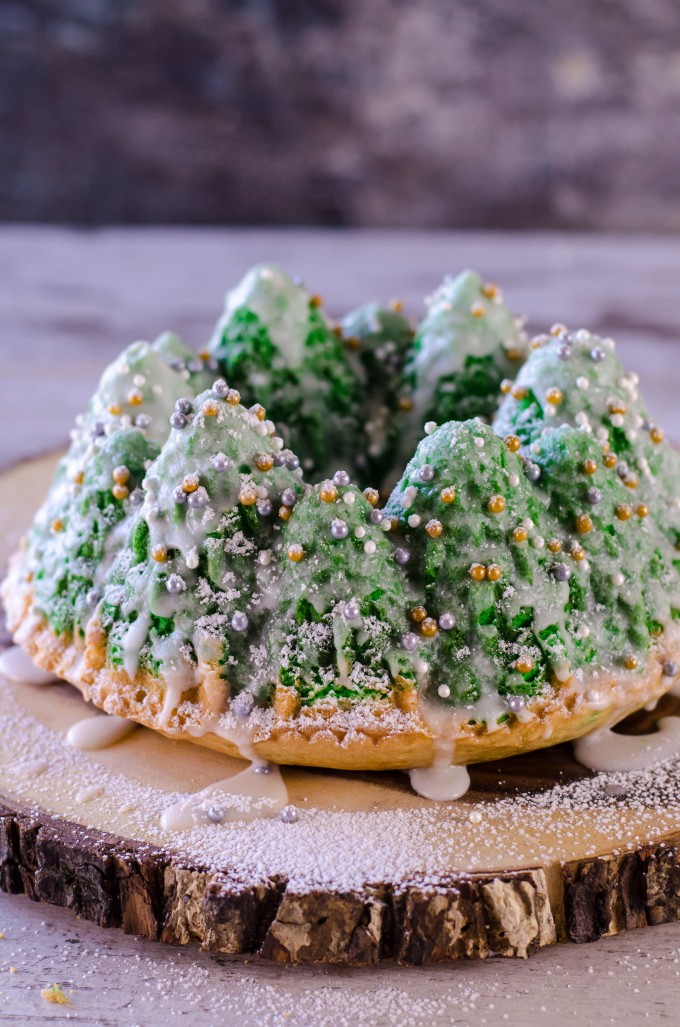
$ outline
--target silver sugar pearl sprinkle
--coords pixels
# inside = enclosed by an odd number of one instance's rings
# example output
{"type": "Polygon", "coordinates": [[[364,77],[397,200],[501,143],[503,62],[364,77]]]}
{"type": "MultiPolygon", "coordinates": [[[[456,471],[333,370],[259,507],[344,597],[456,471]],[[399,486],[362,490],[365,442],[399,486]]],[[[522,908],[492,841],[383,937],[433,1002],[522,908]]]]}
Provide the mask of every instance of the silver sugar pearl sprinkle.
{"type": "Polygon", "coordinates": [[[217,379],[213,384],[212,388],[214,392],[218,397],[223,398],[226,396],[229,390],[229,387],[227,383],[224,379],[217,379]]]}
{"type": "Polygon", "coordinates": [[[264,500],[257,501],[256,507],[258,514],[263,517],[269,516],[272,512],[273,508],[272,502],[268,499],[264,500]]]}
{"type": "Polygon", "coordinates": [[[94,589],[92,589],[87,592],[86,601],[88,607],[92,607],[96,606],[100,598],[100,594],[94,589]]]}
{"type": "Polygon", "coordinates": [[[138,507],[142,505],[144,501],[144,494],[142,490],[136,487],[130,495],[130,502],[133,507],[138,507]]]}
{"type": "Polygon", "coordinates": [[[350,483],[350,476],[347,471],[343,470],[337,470],[333,476],[333,483],[337,486],[348,486],[350,483]]]}
{"type": "Polygon", "coordinates": [[[380,524],[382,521],[384,516],[382,511],[374,508],[370,512],[369,516],[371,523],[376,524],[380,524]]]}
{"type": "Polygon", "coordinates": [[[175,503],[182,505],[186,503],[187,499],[187,494],[181,486],[177,486],[173,491],[173,498],[175,503]]]}
{"type": "Polygon", "coordinates": [[[419,477],[421,481],[426,482],[433,480],[435,473],[434,469],[431,465],[425,464],[420,468],[419,472],[419,477]]]}
{"type": "Polygon", "coordinates": [[[568,581],[571,576],[571,570],[565,563],[556,563],[552,569],[552,574],[555,580],[562,582],[568,581]]]}
{"type": "Polygon", "coordinates": [[[254,701],[252,695],[248,692],[243,692],[236,696],[231,705],[231,711],[237,719],[246,719],[250,714],[254,705],[254,701]]]}
{"type": "Polygon", "coordinates": [[[225,812],[220,808],[214,805],[212,805],[205,811],[207,816],[212,822],[216,823],[220,823],[224,820],[225,816],[225,812]]]}
{"type": "Polygon", "coordinates": [[[540,477],[541,472],[539,466],[533,463],[528,463],[525,467],[525,472],[526,476],[529,480],[533,482],[537,481],[540,477]]]}
{"type": "Polygon", "coordinates": [[[207,495],[204,489],[201,489],[189,494],[187,501],[190,507],[199,509],[204,507],[207,505],[208,499],[207,495]]]}
{"type": "Polygon", "coordinates": [[[454,615],[449,612],[444,612],[439,618],[439,627],[443,630],[451,630],[455,626],[456,620],[454,615]]]}
{"type": "Polygon", "coordinates": [[[219,453],[213,456],[211,460],[211,464],[214,470],[221,473],[225,472],[232,466],[232,462],[225,454],[219,453]]]}
{"type": "Polygon", "coordinates": [[[294,823],[298,821],[299,817],[298,809],[292,805],[286,805],[281,811],[279,815],[282,822],[287,823],[294,823]]]}
{"type": "Polygon", "coordinates": [[[402,636],[401,643],[402,647],[408,652],[414,652],[418,646],[418,637],[413,633],[409,632],[402,636]]]}
{"type": "Polygon", "coordinates": [[[184,429],[187,425],[187,418],[181,412],[175,411],[172,415],[170,419],[170,423],[172,428],[179,430],[184,429]]]}
{"type": "Polygon", "coordinates": [[[605,350],[598,346],[597,346],[592,349],[590,354],[591,358],[594,362],[599,363],[605,360],[606,355],[605,350]]]}
{"type": "Polygon", "coordinates": [[[150,416],[146,414],[138,414],[135,419],[135,426],[143,430],[148,428],[151,426],[152,420],[150,416]]]}
{"type": "Polygon", "coordinates": [[[508,710],[513,713],[518,713],[522,711],[526,705],[525,699],[521,696],[514,695],[508,698],[507,705],[508,710]]]}
{"type": "Polygon", "coordinates": [[[167,579],[166,588],[169,594],[179,594],[184,591],[186,586],[183,578],[177,574],[173,574],[167,579]]]}
{"type": "Polygon", "coordinates": [[[271,773],[273,768],[271,764],[267,763],[258,763],[253,765],[252,769],[254,773],[258,774],[267,775],[271,773]]]}
{"type": "Polygon", "coordinates": [[[594,487],[589,487],[586,492],[586,498],[587,502],[593,505],[599,504],[602,499],[602,493],[598,488],[594,487]]]}
{"type": "Polygon", "coordinates": [[[334,539],[343,539],[347,537],[349,530],[347,523],[340,519],[334,519],[331,524],[331,534],[334,539]]]}
{"type": "Polygon", "coordinates": [[[408,550],[404,548],[399,548],[395,550],[394,556],[395,560],[399,565],[403,566],[408,563],[410,558],[410,554],[408,550]]]}
{"type": "Polygon", "coordinates": [[[674,661],[670,660],[665,662],[663,666],[663,675],[666,677],[673,678],[677,676],[680,671],[680,666],[674,661]]]}
{"type": "Polygon", "coordinates": [[[295,492],[292,488],[285,488],[281,496],[281,504],[287,507],[294,507],[297,501],[297,496],[295,492]]]}
{"type": "Polygon", "coordinates": [[[345,603],[343,611],[344,617],[348,620],[355,620],[359,618],[360,614],[360,607],[358,602],[354,599],[345,603]]]}
{"type": "Polygon", "coordinates": [[[197,358],[191,360],[187,362],[187,369],[192,373],[196,374],[202,372],[204,368],[203,361],[197,358]]]}
{"type": "Polygon", "coordinates": [[[233,614],[231,621],[231,626],[233,630],[240,632],[246,631],[248,627],[248,617],[243,613],[238,611],[233,614]]]}
{"type": "Polygon", "coordinates": [[[285,459],[285,464],[288,470],[296,470],[300,466],[300,462],[298,458],[294,456],[287,456],[285,459]]]}
{"type": "Polygon", "coordinates": [[[571,346],[563,343],[557,348],[557,355],[559,359],[563,361],[567,361],[571,358],[572,354],[571,346]]]}
{"type": "Polygon", "coordinates": [[[182,397],[177,400],[175,404],[175,408],[178,412],[186,415],[191,413],[193,410],[193,405],[192,400],[186,397],[182,397]]]}

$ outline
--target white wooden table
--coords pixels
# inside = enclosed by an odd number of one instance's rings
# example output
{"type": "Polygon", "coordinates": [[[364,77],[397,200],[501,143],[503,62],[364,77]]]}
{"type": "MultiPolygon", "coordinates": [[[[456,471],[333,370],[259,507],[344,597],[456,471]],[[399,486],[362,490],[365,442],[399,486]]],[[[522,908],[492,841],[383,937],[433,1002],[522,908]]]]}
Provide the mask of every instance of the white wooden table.
{"type": "MultiPolygon", "coordinates": [[[[471,266],[502,285],[512,309],[530,314],[532,327],[541,328],[559,319],[573,327],[587,326],[616,337],[625,363],[638,372],[656,419],[680,439],[680,243],[669,239],[528,235],[149,230],[78,234],[60,230],[5,228],[0,233],[0,466],[60,443],[105,363],[129,342],[171,328],[197,346],[208,334],[226,288],[253,262],[274,259],[305,279],[336,315],[367,298],[401,297],[415,315],[443,273],[471,266]]],[[[199,1027],[221,1024],[359,1027],[402,1024],[578,1025],[676,1023],[680,978],[680,923],[621,936],[590,946],[563,946],[541,951],[530,962],[506,961],[411,969],[386,966],[373,970],[278,967],[208,955],[193,949],[172,950],[75,920],[71,913],[0,895],[0,1023],[35,1025],[71,1019],[81,1024],[154,1027],[183,1021],[199,1027]],[[64,1007],[45,1003],[39,990],[58,981],[73,1001],[64,1007]]]]}

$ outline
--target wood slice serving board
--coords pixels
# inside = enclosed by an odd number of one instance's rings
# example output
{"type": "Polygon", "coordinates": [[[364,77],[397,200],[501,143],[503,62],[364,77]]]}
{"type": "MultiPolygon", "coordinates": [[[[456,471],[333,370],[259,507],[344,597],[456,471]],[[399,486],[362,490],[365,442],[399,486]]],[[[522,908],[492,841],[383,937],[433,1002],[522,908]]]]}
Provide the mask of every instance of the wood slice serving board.
{"type": "MultiPolygon", "coordinates": [[[[284,768],[290,802],[300,810],[296,823],[275,819],[206,826],[175,834],[162,830],[160,813],[179,798],[239,771],[244,764],[188,743],[175,742],[142,728],[111,748],[86,753],[65,744],[66,729],[94,711],[70,685],[14,685],[0,678],[0,888],[71,908],[84,918],[170,943],[196,942],[224,953],[251,953],[279,961],[373,964],[389,957],[410,964],[492,955],[525,956],[558,940],[589,941],[627,929],[680,919],[680,764],[640,772],[594,776],[576,764],[567,745],[472,768],[472,789],[461,801],[437,804],[414,795],[405,774],[359,774],[284,768]]],[[[54,456],[22,464],[0,476],[0,563],[13,550],[50,481],[54,456]]],[[[680,712],[680,702],[667,696],[653,713],[639,714],[624,726],[629,733],[649,732],[658,716],[680,712]]]]}

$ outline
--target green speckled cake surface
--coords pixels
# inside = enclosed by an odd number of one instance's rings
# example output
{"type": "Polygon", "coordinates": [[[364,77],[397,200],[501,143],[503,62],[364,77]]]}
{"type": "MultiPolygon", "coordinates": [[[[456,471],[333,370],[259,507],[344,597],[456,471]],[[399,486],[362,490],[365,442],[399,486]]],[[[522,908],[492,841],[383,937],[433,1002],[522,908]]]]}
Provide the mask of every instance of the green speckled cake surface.
{"type": "Polygon", "coordinates": [[[143,670],[163,683],[167,713],[209,665],[222,683],[223,702],[243,692],[251,704],[268,707],[282,688],[301,709],[333,702],[343,710],[365,701],[399,705],[401,694],[416,691],[439,709],[464,709],[467,720],[493,727],[524,716],[533,696],[549,696],[566,682],[591,687],[601,678],[645,675],[654,646],[680,614],[680,460],[646,410],[635,375],[622,369],[611,340],[560,328],[529,343],[522,326],[503,304],[499,291],[471,272],[443,280],[415,330],[400,310],[370,302],[333,325],[317,299],[275,266],[261,265],[228,294],[225,309],[205,352],[199,357],[173,334],[130,346],[106,372],[85,414],[79,418],[50,492],[27,538],[20,573],[35,610],[59,636],[82,640],[93,616],[105,630],[107,664],[131,678],[143,670]]]}

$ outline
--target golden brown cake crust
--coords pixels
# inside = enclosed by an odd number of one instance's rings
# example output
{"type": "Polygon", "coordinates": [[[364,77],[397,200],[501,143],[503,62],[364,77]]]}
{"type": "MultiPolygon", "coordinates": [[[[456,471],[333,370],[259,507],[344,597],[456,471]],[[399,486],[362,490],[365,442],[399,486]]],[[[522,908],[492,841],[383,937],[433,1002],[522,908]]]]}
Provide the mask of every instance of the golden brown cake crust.
{"type": "MultiPolygon", "coordinates": [[[[435,757],[435,742],[453,742],[452,763],[463,764],[503,758],[578,738],[596,728],[610,727],[641,707],[658,699],[672,684],[662,673],[663,662],[680,657],[680,631],[670,628],[652,653],[647,672],[583,682],[557,685],[554,696],[536,698],[527,702],[528,719],[514,718],[489,733],[483,726],[468,724],[466,711],[454,714],[434,731],[427,710],[415,693],[394,693],[401,709],[386,703],[361,703],[361,716],[336,705],[310,710],[290,701],[289,690],[280,689],[269,717],[256,725],[253,746],[258,756],[277,763],[357,770],[407,769],[431,765],[435,757]],[[598,695],[589,699],[589,684],[598,695]]],[[[125,671],[106,666],[105,633],[94,619],[83,642],[56,635],[42,617],[34,611],[31,592],[19,579],[20,554],[16,554],[2,591],[10,632],[38,666],[70,682],[90,701],[107,712],[124,716],[175,739],[190,741],[233,756],[241,755],[236,743],[215,730],[224,711],[224,684],[217,667],[207,664],[198,668],[199,685],[161,722],[165,690],[161,679],[141,670],[131,679],[125,671]]]]}

